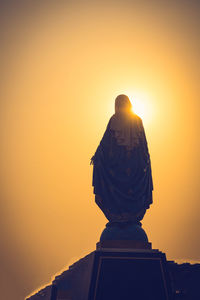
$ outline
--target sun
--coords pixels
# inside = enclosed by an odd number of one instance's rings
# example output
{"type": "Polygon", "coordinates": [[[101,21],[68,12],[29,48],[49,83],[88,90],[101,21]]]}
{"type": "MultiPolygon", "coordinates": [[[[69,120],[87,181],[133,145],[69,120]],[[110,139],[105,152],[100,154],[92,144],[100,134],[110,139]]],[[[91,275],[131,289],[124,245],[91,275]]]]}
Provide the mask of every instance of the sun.
{"type": "Polygon", "coordinates": [[[146,117],[147,115],[147,113],[144,103],[137,99],[135,99],[131,101],[133,106],[132,108],[133,112],[140,116],[142,119],[146,117]]]}
{"type": "MultiPolygon", "coordinates": [[[[148,92],[139,91],[135,91],[128,89],[120,89],[114,96],[113,94],[113,99],[117,95],[124,94],[128,96],[131,102],[132,106],[132,111],[139,116],[146,125],[150,125],[154,120],[156,116],[155,117],[156,110],[153,99],[152,100],[153,96],[148,92]]],[[[109,106],[110,105],[108,110],[111,111],[113,110],[113,102],[109,102],[109,106]]]]}
{"type": "Polygon", "coordinates": [[[153,114],[152,103],[150,98],[147,94],[143,93],[127,93],[132,104],[132,108],[133,112],[139,116],[145,123],[149,123],[151,121],[153,114]]]}

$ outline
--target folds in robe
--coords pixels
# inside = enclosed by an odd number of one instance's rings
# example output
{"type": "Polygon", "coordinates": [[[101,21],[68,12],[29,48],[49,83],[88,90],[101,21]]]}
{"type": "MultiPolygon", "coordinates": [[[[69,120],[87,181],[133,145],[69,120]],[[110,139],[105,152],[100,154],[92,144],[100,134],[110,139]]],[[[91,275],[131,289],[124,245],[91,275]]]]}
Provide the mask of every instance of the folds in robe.
{"type": "Polygon", "coordinates": [[[149,207],[152,202],[152,192],[153,188],[150,158],[147,143],[142,121],[138,116],[132,113],[126,114],[115,114],[111,117],[106,130],[93,158],[93,183],[95,198],[97,204],[110,222],[116,222],[139,221],[143,218],[145,212],[149,207]]]}

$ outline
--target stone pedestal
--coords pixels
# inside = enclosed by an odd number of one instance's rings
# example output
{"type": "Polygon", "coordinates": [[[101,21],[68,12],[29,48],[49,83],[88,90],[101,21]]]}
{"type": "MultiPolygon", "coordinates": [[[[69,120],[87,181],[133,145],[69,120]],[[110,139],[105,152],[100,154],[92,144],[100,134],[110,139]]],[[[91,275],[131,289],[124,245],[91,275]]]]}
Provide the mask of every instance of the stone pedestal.
{"type": "MultiPolygon", "coordinates": [[[[157,250],[145,249],[135,249],[126,246],[122,248],[107,248],[102,244],[97,244],[98,249],[77,262],[59,276],[57,276],[53,282],[53,284],[51,300],[124,300],[171,300],[171,292],[166,264],[166,259],[165,254],[157,250]]],[[[111,243],[109,246],[113,246],[111,243]]]]}
{"type": "Polygon", "coordinates": [[[143,228],[142,229],[141,223],[127,222],[109,222],[104,229],[100,237],[100,242],[105,241],[111,241],[115,240],[119,241],[120,240],[126,242],[124,241],[129,241],[133,242],[136,241],[146,243],[148,243],[148,238],[146,233],[143,228]]]}

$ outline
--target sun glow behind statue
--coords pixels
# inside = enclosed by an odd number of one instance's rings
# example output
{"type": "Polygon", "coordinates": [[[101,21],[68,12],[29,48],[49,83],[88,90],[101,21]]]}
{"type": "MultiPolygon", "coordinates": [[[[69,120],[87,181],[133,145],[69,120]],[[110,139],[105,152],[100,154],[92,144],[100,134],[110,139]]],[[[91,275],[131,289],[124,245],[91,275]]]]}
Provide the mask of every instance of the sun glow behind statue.
{"type": "Polygon", "coordinates": [[[151,121],[153,117],[153,113],[152,102],[149,95],[148,95],[144,93],[127,93],[128,96],[132,104],[132,111],[140,117],[146,123],[152,122],[151,121]]]}

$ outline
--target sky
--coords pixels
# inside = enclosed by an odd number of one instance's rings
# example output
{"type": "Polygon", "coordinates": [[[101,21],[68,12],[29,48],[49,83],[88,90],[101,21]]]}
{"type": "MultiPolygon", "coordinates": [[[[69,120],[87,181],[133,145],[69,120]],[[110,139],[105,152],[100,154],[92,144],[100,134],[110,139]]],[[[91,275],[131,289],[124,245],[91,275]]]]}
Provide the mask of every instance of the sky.
{"type": "Polygon", "coordinates": [[[0,161],[1,167],[0,174],[1,214],[0,218],[1,262],[0,281],[2,285],[1,294],[5,300],[20,300],[47,283],[58,273],[76,260],[94,250],[107,221],[95,203],[92,186],[92,167],[89,163],[101,139],[110,118],[114,112],[114,99],[121,93],[128,95],[136,112],[142,117],[146,133],[151,159],[154,187],[153,204],[147,212],[142,223],[153,248],[166,253],[167,259],[196,262],[200,261],[199,218],[200,205],[199,200],[200,188],[198,175],[200,167],[199,158],[199,114],[200,106],[199,75],[200,65],[199,54],[200,2],[193,0],[158,1],[132,0],[71,1],[67,0],[49,1],[45,0],[5,1],[0,0],[0,95],[0,138],[1,144],[0,161]]]}

